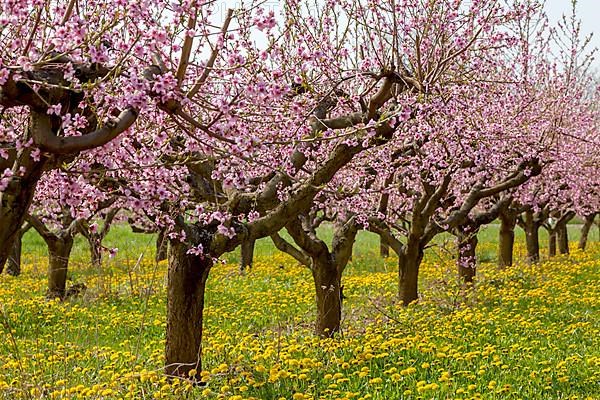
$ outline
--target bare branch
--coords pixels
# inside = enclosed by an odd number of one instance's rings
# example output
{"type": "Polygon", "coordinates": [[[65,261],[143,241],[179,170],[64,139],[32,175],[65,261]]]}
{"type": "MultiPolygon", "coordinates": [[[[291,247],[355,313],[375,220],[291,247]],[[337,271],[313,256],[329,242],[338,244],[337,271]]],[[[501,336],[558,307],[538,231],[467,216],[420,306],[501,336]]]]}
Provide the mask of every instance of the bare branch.
{"type": "Polygon", "coordinates": [[[301,250],[289,243],[278,234],[280,233],[276,233],[270,236],[273,242],[277,249],[290,255],[300,263],[310,268],[311,262],[309,257],[301,250]]]}

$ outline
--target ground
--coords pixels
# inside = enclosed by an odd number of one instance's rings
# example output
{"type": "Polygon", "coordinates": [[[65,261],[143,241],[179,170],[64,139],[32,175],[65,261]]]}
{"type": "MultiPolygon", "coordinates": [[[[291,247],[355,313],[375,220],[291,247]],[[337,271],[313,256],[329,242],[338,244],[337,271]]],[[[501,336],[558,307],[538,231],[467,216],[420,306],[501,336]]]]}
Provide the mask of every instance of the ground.
{"type": "MultiPolygon", "coordinates": [[[[118,227],[107,243],[120,249],[116,258],[106,260],[102,270],[90,269],[85,247],[80,241],[73,256],[71,279],[89,286],[85,296],[62,302],[45,300],[45,251],[38,238],[28,235],[24,252],[24,273],[21,277],[0,276],[0,399],[70,398],[75,399],[150,399],[154,398],[265,399],[600,399],[600,245],[592,240],[588,252],[573,251],[570,257],[559,257],[535,266],[520,264],[502,271],[493,264],[495,229],[482,233],[481,263],[475,288],[465,289],[457,282],[450,242],[429,250],[421,272],[421,301],[407,308],[396,305],[396,259],[379,260],[373,236],[361,234],[353,261],[344,274],[344,313],[342,334],[332,339],[318,339],[311,334],[314,315],[314,288],[309,271],[265,242],[259,244],[254,269],[240,275],[233,256],[212,270],[207,293],[203,371],[197,371],[207,386],[195,387],[183,381],[168,382],[162,375],[165,321],[165,264],[152,262],[153,237],[128,233],[127,227],[118,227]]],[[[517,246],[516,255],[523,255],[523,246],[517,246]]]]}

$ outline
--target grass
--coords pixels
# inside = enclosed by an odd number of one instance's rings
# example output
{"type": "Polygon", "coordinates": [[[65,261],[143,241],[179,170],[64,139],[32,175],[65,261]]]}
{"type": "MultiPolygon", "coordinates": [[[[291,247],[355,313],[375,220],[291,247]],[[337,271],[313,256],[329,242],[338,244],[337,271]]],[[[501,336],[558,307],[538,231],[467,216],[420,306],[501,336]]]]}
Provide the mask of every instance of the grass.
{"type": "MultiPolygon", "coordinates": [[[[169,382],[160,374],[163,361],[166,265],[153,263],[154,235],[132,234],[126,226],[116,226],[104,244],[120,248],[116,258],[106,259],[102,270],[91,269],[86,244],[78,239],[74,250],[70,276],[74,282],[85,282],[89,289],[85,295],[62,303],[44,300],[46,259],[44,243],[30,231],[24,242],[24,274],[17,278],[0,275],[0,376],[0,399],[54,398],[95,399],[189,398],[226,399],[479,399],[600,399],[600,245],[592,242],[588,252],[547,260],[536,266],[519,265],[500,271],[491,262],[495,256],[497,227],[491,226],[480,233],[478,282],[471,291],[461,287],[455,276],[451,239],[443,237],[427,254],[420,278],[422,301],[407,308],[396,306],[396,263],[393,257],[382,261],[377,255],[377,237],[361,232],[352,261],[344,275],[344,334],[331,340],[313,337],[314,297],[310,271],[275,250],[267,239],[257,243],[255,268],[243,275],[238,272],[236,252],[226,257],[227,263],[213,268],[207,293],[203,379],[207,387],[192,387],[186,382],[169,382]]],[[[572,227],[571,240],[577,240],[577,226],[572,227]]],[[[516,246],[517,256],[524,254],[523,245],[516,246]]],[[[518,232],[517,241],[522,244],[522,234],[518,232]]]]}

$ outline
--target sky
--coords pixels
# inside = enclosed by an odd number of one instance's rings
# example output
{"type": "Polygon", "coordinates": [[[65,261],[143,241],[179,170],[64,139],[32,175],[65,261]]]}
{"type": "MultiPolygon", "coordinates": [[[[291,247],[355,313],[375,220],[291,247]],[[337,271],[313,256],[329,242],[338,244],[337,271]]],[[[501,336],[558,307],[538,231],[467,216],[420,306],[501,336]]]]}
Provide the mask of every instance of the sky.
{"type": "MultiPolygon", "coordinates": [[[[577,5],[578,15],[582,23],[582,30],[585,35],[593,33],[592,41],[589,46],[590,50],[595,47],[600,48],[600,0],[578,0],[577,5]]],[[[562,14],[570,15],[571,11],[571,0],[547,0],[546,5],[546,10],[551,22],[555,22],[560,19],[562,14]]],[[[600,53],[596,53],[594,64],[594,69],[600,70],[600,53]]]]}
{"type": "MultiPolygon", "coordinates": [[[[582,22],[582,30],[585,35],[592,33],[594,34],[591,42],[589,46],[589,50],[597,47],[599,51],[596,55],[593,69],[598,70],[600,73],[600,0],[577,0],[577,7],[578,15],[582,22]]],[[[563,14],[570,15],[572,4],[572,0],[546,0],[546,11],[552,24],[556,23],[560,19],[563,14]]],[[[220,3],[224,15],[227,8],[239,6],[244,1],[240,0],[221,0],[220,3]]],[[[265,0],[264,5],[277,11],[280,5],[278,0],[265,0]]]]}

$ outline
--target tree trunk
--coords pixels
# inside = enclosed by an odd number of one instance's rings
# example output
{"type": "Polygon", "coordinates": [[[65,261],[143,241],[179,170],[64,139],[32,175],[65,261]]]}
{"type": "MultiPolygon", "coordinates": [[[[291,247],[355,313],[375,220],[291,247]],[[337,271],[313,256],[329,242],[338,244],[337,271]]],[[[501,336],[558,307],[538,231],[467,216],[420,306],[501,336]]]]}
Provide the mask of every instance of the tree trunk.
{"type": "Polygon", "coordinates": [[[498,248],[498,263],[499,267],[509,267],[513,265],[513,255],[515,232],[514,232],[517,220],[515,215],[507,215],[501,214],[499,219],[500,219],[499,241],[498,248]]]}
{"type": "Polygon", "coordinates": [[[342,303],[341,282],[341,274],[337,269],[334,262],[326,255],[321,257],[312,259],[312,270],[316,291],[317,313],[317,318],[315,328],[315,333],[323,337],[332,337],[335,333],[340,331],[342,303]]]}
{"type": "Polygon", "coordinates": [[[167,259],[167,253],[168,241],[166,235],[166,229],[161,229],[158,233],[156,244],[156,249],[155,262],[159,262],[167,259]]]}
{"type": "Polygon", "coordinates": [[[561,223],[557,228],[557,237],[558,247],[560,254],[569,254],[569,246],[568,231],[566,221],[565,223],[561,223]]]}
{"type": "Polygon", "coordinates": [[[585,218],[584,223],[581,229],[581,234],[579,242],[578,247],[580,250],[584,251],[587,245],[588,238],[591,228],[593,225],[595,217],[595,213],[590,215],[586,215],[585,218]]]}
{"type": "Polygon", "coordinates": [[[7,262],[6,272],[10,275],[15,276],[19,276],[21,272],[21,263],[22,241],[22,234],[16,235],[15,241],[13,245],[13,250],[7,262]]]}
{"type": "Polygon", "coordinates": [[[49,256],[48,287],[47,298],[54,298],[65,299],[66,283],[69,260],[74,240],[69,235],[65,238],[60,238],[48,239],[46,242],[48,246],[49,256]]]}
{"type": "Polygon", "coordinates": [[[23,150],[13,168],[15,176],[20,175],[20,179],[12,181],[6,189],[0,193],[0,266],[4,266],[13,249],[13,244],[19,233],[34,195],[37,184],[43,172],[47,159],[43,157],[40,161],[36,162],[30,157],[30,150],[23,150]],[[22,166],[26,171],[23,173],[17,173],[22,166]]]}
{"type": "Polygon", "coordinates": [[[176,241],[171,241],[169,246],[168,255],[167,312],[166,342],[165,359],[165,374],[189,379],[189,372],[193,369],[197,371],[196,379],[200,380],[202,343],[203,315],[205,288],[212,262],[210,255],[200,256],[186,253],[190,248],[187,244],[176,241]]]}
{"type": "Polygon", "coordinates": [[[549,242],[548,253],[549,257],[553,257],[556,256],[557,242],[557,233],[555,229],[551,229],[549,232],[549,242]]]}
{"type": "Polygon", "coordinates": [[[459,277],[467,284],[473,283],[474,278],[476,274],[476,247],[478,243],[478,239],[476,233],[469,233],[471,234],[461,235],[458,238],[458,255],[457,262],[459,277]]]}
{"type": "Polygon", "coordinates": [[[385,258],[389,257],[389,251],[390,249],[388,244],[385,240],[385,239],[380,236],[380,257],[385,258]]]}
{"type": "Polygon", "coordinates": [[[90,248],[90,258],[91,264],[94,269],[102,269],[102,252],[101,239],[98,235],[91,233],[88,239],[89,244],[90,248]]]}
{"type": "Polygon", "coordinates": [[[403,254],[399,254],[399,297],[405,306],[418,299],[418,277],[419,269],[423,256],[423,250],[418,243],[415,243],[409,240],[403,254]]]}
{"type": "Polygon", "coordinates": [[[541,225],[540,221],[536,220],[532,211],[526,211],[525,214],[523,228],[525,232],[526,243],[527,253],[527,258],[528,262],[533,264],[539,262],[540,258],[539,231],[541,225]]]}
{"type": "Polygon", "coordinates": [[[529,263],[538,263],[540,259],[539,229],[539,225],[535,224],[528,228],[525,233],[526,237],[527,257],[529,263]]]}
{"type": "Polygon", "coordinates": [[[247,268],[251,269],[252,267],[254,254],[255,242],[254,240],[249,240],[247,241],[243,241],[241,245],[241,257],[240,270],[243,271],[247,268]]]}

